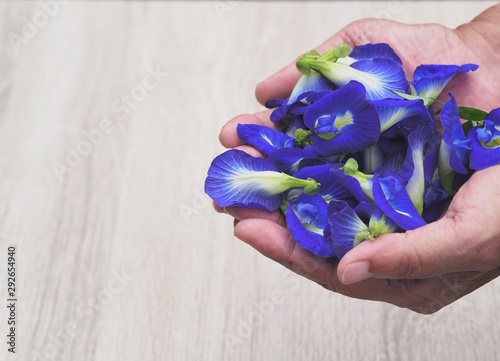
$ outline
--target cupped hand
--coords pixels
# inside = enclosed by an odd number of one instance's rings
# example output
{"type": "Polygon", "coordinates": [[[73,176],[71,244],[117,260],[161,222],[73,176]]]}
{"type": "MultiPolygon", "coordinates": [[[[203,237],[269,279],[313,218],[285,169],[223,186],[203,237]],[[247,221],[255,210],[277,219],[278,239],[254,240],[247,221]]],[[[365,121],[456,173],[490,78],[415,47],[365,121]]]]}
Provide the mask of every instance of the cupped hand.
{"type": "MultiPolygon", "coordinates": [[[[425,314],[432,313],[490,281],[500,274],[500,202],[495,202],[500,194],[500,165],[478,172],[458,191],[443,219],[407,233],[383,235],[372,241],[366,241],[346,254],[340,262],[315,256],[302,248],[293,240],[280,213],[234,207],[223,210],[215,206],[216,210],[226,212],[235,218],[235,235],[265,255],[295,272],[316,282],[332,291],[356,298],[384,301],[425,314]]],[[[370,19],[358,21],[345,28],[317,48],[320,53],[342,42],[352,46],[368,43],[386,42],[393,47],[401,58],[409,79],[416,66],[427,63],[454,64],[475,63],[480,65],[479,71],[469,75],[459,75],[449,83],[443,94],[453,91],[459,104],[489,110],[499,107],[496,85],[500,83],[500,76],[496,70],[500,65],[500,5],[489,9],[471,22],[453,30],[436,24],[420,25],[406,25],[392,21],[370,19]]],[[[262,103],[269,99],[287,97],[300,75],[292,63],[257,86],[256,97],[262,103]]],[[[229,121],[221,131],[220,140],[223,145],[230,148],[241,147],[248,151],[236,134],[237,123],[254,123],[272,126],[268,110],[254,115],[241,115],[229,121]]]]}

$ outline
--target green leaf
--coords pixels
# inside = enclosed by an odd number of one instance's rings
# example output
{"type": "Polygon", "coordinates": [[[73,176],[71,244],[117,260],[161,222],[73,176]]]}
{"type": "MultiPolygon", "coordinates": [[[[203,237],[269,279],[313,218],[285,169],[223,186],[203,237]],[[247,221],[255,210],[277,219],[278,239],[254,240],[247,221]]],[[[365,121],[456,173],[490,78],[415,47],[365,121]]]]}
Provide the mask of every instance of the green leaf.
{"type": "Polygon", "coordinates": [[[477,122],[481,122],[485,119],[488,114],[488,113],[482,110],[468,107],[460,106],[459,105],[459,110],[460,118],[466,120],[474,121],[477,122]]]}
{"type": "MultiPolygon", "coordinates": [[[[476,122],[481,122],[485,119],[488,114],[488,113],[482,110],[474,108],[462,106],[458,106],[459,114],[460,118],[466,120],[476,122]]],[[[442,108],[435,112],[436,116],[437,115],[441,113],[442,108]]]]}

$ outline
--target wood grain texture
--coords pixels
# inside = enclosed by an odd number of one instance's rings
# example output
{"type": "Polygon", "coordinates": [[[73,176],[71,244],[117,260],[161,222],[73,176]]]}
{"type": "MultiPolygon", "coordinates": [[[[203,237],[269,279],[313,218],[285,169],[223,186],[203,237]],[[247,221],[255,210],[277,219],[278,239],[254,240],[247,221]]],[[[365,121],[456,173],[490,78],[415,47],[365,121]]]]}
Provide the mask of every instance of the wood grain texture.
{"type": "MultiPolygon", "coordinates": [[[[350,299],[331,293],[294,275],[233,238],[231,218],[214,213],[203,191],[204,176],[212,158],[223,150],[216,140],[221,126],[236,114],[253,112],[262,109],[252,97],[255,84],[352,21],[387,14],[389,2],[225,2],[222,9],[213,2],[88,2],[62,4],[35,33],[17,47],[10,41],[13,33],[21,35],[24,24],[42,10],[39,2],[0,2],[0,174],[0,211],[1,227],[0,270],[6,270],[6,246],[13,243],[18,245],[19,273],[19,314],[18,355],[8,355],[2,340],[0,360],[221,360],[472,360],[491,361],[500,359],[500,327],[497,314],[500,290],[497,280],[432,316],[422,316],[384,304],[350,299]],[[70,163],[66,172],[58,175],[54,165],[70,163]],[[150,89],[143,93],[138,87],[147,79],[150,89]],[[87,133],[93,133],[95,145],[85,143],[87,133]],[[88,155],[78,158],[73,153],[77,150],[88,155]]],[[[400,2],[392,18],[406,23],[437,22],[454,28],[489,6],[493,1],[400,2]]],[[[5,307],[0,312],[0,335],[7,331],[5,307]]],[[[6,293],[3,273],[0,289],[3,301],[6,293]]]]}

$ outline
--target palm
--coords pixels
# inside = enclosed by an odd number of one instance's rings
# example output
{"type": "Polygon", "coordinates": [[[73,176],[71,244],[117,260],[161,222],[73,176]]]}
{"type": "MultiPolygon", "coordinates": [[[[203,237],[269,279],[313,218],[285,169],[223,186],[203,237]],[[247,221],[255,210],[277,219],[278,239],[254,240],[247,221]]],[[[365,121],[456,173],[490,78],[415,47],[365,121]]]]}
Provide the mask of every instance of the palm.
{"type": "MultiPolygon", "coordinates": [[[[419,264],[407,268],[418,271],[386,279],[371,279],[347,285],[343,284],[337,276],[337,270],[345,271],[345,264],[364,252],[365,242],[346,255],[340,263],[315,256],[303,249],[294,241],[286,228],[283,216],[278,212],[271,213],[254,209],[227,208],[227,212],[235,217],[235,235],[268,257],[333,291],[358,298],[386,301],[424,313],[433,312],[488,282],[500,273],[500,268],[493,266],[499,262],[493,255],[500,255],[500,232],[496,226],[500,221],[500,206],[490,201],[500,194],[500,186],[496,181],[500,176],[500,165],[477,173],[458,191],[443,219],[418,230],[396,235],[385,235],[377,238],[378,253],[374,260],[379,269],[391,268],[395,261],[393,252],[380,252],[387,245],[394,246],[409,233],[416,232],[428,238],[426,247],[435,254],[429,256],[435,266],[425,276],[419,277],[419,264]],[[442,229],[453,229],[449,242],[431,242],[441,234],[442,229]],[[444,252],[451,261],[448,265],[439,261],[444,252]]],[[[441,100],[447,100],[449,91],[453,92],[460,105],[481,108],[488,111],[498,105],[494,88],[487,85],[500,83],[500,76],[495,70],[499,61],[489,54],[496,53],[474,27],[478,24],[473,22],[455,30],[451,30],[439,25],[406,25],[386,20],[363,20],[352,24],[317,48],[320,53],[342,42],[352,46],[357,44],[386,42],[396,49],[405,66],[405,70],[410,80],[416,66],[427,63],[450,64],[477,63],[481,67],[471,76],[460,76],[450,83],[443,93],[441,100]],[[384,31],[371,31],[374,26],[383,27],[384,31]]],[[[299,75],[293,63],[256,87],[256,96],[261,103],[272,98],[282,98],[289,95],[299,75]]],[[[258,123],[270,126],[269,111],[252,115],[239,116],[228,122],[221,132],[220,141],[226,147],[240,147],[251,153],[256,151],[243,145],[236,133],[237,123],[258,123]]],[[[493,7],[494,11],[499,11],[500,7],[493,7]]]]}

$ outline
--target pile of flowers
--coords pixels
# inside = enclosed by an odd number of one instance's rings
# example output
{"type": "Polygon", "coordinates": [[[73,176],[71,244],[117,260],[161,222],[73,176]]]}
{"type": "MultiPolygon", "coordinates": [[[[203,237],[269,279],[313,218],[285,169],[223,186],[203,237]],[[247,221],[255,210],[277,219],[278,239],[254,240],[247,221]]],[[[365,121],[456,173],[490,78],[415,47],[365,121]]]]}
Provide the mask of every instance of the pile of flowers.
{"type": "Polygon", "coordinates": [[[457,74],[477,70],[476,64],[452,65],[421,65],[416,68],[411,83],[406,79],[401,60],[388,44],[368,44],[351,49],[342,44],[322,54],[313,51],[304,55],[296,64],[302,75],[289,98],[269,101],[266,106],[274,109],[271,115],[274,128],[253,124],[239,124],[237,130],[239,137],[262,153],[263,158],[253,157],[240,150],[229,150],[214,159],[209,169],[204,191],[221,207],[249,207],[282,212],[292,236],[304,248],[319,256],[340,258],[361,242],[387,233],[411,230],[436,220],[446,209],[455,193],[475,171],[500,163],[500,108],[489,113],[476,109],[458,106],[452,93],[444,105],[436,100],[447,83],[457,74]],[[443,129],[438,129],[434,120],[438,115],[443,129]]]}

